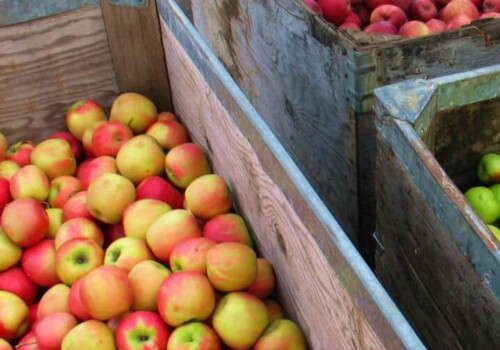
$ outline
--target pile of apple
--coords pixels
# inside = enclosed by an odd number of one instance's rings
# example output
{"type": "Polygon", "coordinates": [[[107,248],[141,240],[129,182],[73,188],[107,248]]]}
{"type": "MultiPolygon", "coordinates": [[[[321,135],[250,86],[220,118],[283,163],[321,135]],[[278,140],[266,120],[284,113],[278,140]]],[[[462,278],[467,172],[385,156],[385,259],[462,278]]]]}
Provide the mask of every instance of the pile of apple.
{"type": "Polygon", "coordinates": [[[476,173],[478,179],[482,185],[469,188],[464,194],[465,197],[479,217],[485,222],[495,238],[500,242],[500,158],[500,154],[494,153],[488,153],[483,155],[478,164],[476,173]]]}
{"type": "Polygon", "coordinates": [[[100,106],[92,100],[78,101],[69,108],[66,115],[67,131],[58,132],[39,143],[21,142],[8,147],[5,137],[0,135],[0,350],[13,349],[31,350],[186,349],[306,349],[306,343],[302,332],[296,323],[284,317],[283,309],[275,299],[275,277],[272,266],[267,260],[257,257],[250,232],[243,218],[234,211],[230,187],[223,177],[213,173],[209,160],[201,146],[191,142],[187,131],[173,113],[160,112],[147,97],[134,93],[123,93],[113,103],[108,117],[100,106]]]}
{"type": "Polygon", "coordinates": [[[316,0],[302,0],[312,9],[328,21],[342,29],[362,30],[366,32],[401,36],[410,38],[447,31],[456,30],[477,20],[487,18],[500,18],[500,0],[316,0]]]}

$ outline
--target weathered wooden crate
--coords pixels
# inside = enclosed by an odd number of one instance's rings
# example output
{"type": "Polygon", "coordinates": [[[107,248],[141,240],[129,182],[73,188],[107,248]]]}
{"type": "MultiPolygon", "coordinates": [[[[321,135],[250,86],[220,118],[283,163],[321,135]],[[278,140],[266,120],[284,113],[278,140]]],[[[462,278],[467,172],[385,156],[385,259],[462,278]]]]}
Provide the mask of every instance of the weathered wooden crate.
{"type": "Polygon", "coordinates": [[[492,151],[500,151],[500,64],[489,67],[425,81],[419,80],[400,83],[375,90],[376,106],[377,155],[376,160],[377,234],[384,248],[377,256],[376,270],[382,281],[426,343],[437,349],[498,349],[500,345],[500,244],[471,208],[462,193],[479,182],[476,178],[476,167],[482,155],[492,151]]]}
{"type": "Polygon", "coordinates": [[[108,108],[119,92],[134,91],[150,96],[160,108],[174,110],[188,129],[193,140],[203,146],[212,160],[215,170],[226,178],[234,191],[237,207],[252,229],[259,252],[273,264],[277,277],[279,294],[288,316],[298,322],[306,334],[311,349],[422,349],[423,345],[332,215],[312,188],[291,158],[209,48],[175,1],[75,1],[61,2],[58,8],[47,7],[47,1],[18,1],[1,2],[2,24],[0,31],[0,129],[11,142],[30,139],[36,141],[65,126],[63,117],[69,105],[78,99],[93,98],[108,108]]]}
{"type": "Polygon", "coordinates": [[[500,63],[500,21],[487,21],[453,32],[410,40],[355,32],[340,31],[317,16],[300,0],[192,0],[194,23],[227,67],[236,81],[266,121],[367,260],[372,262],[375,244],[372,238],[375,222],[374,176],[375,148],[374,115],[372,109],[374,88],[409,78],[421,77],[430,78],[490,65],[500,63]]]}

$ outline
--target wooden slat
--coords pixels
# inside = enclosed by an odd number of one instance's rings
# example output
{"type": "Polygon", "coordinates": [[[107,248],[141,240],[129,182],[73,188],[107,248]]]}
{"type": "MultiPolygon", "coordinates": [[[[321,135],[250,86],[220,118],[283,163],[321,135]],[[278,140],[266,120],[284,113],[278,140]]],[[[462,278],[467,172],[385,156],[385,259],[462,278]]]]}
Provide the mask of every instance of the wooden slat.
{"type": "Polygon", "coordinates": [[[0,129],[8,138],[10,143],[22,140],[41,140],[55,130],[64,128],[64,115],[70,104],[79,99],[88,98],[95,99],[104,106],[109,106],[118,92],[100,6],[92,6],[83,9],[38,20],[1,28],[0,33],[0,115],[2,122],[0,129]]]}
{"type": "Polygon", "coordinates": [[[171,110],[172,106],[168,76],[161,41],[161,37],[155,0],[148,0],[148,7],[142,8],[112,5],[108,0],[103,0],[101,3],[110,47],[113,59],[117,82],[121,92],[133,91],[147,96],[153,100],[159,110],[171,110]]]}

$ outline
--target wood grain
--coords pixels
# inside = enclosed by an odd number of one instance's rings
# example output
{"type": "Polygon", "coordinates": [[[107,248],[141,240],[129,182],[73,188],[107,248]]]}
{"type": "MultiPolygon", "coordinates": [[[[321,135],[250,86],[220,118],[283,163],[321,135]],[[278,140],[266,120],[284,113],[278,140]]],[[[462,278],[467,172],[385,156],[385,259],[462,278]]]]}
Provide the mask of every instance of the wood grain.
{"type": "Polygon", "coordinates": [[[100,6],[92,6],[86,8],[34,21],[1,28],[0,33],[0,115],[2,119],[0,130],[7,136],[9,143],[24,140],[40,141],[56,130],[64,129],[64,116],[68,107],[77,100],[87,98],[94,99],[104,106],[110,106],[118,91],[100,6]]]}
{"type": "Polygon", "coordinates": [[[168,76],[162,47],[160,30],[155,0],[149,0],[146,8],[135,8],[124,6],[114,6],[107,0],[103,0],[101,3],[110,47],[119,88],[121,92],[133,91],[148,96],[156,105],[159,110],[171,110],[172,106],[168,76]]]}
{"type": "MultiPolygon", "coordinates": [[[[163,38],[172,89],[175,110],[181,120],[189,128],[192,139],[203,146],[212,160],[216,172],[225,177],[234,191],[237,207],[251,228],[257,245],[262,255],[272,263],[276,272],[280,297],[289,318],[298,322],[305,333],[311,349],[372,349],[387,348],[400,349],[401,345],[383,319],[369,321],[353,298],[362,291],[354,279],[347,278],[348,272],[339,264],[334,268],[329,260],[340,256],[329,235],[327,239],[321,238],[325,233],[309,209],[296,192],[291,199],[274,180],[272,176],[279,176],[281,183],[286,184],[286,178],[267,147],[249,131],[253,128],[248,123],[244,131],[235,123],[233,115],[242,112],[237,110],[227,110],[212,89],[214,85],[205,81],[166,24],[162,21],[163,38]],[[385,335],[375,333],[373,327],[384,330],[385,335]],[[267,161],[273,165],[272,170],[262,164],[267,161]],[[336,268],[346,274],[343,278],[337,274],[336,268]],[[331,255],[325,255],[325,250],[331,250],[331,255]]],[[[244,116],[239,115],[239,120],[244,123],[244,116]]],[[[287,187],[287,192],[294,191],[287,187]]]]}

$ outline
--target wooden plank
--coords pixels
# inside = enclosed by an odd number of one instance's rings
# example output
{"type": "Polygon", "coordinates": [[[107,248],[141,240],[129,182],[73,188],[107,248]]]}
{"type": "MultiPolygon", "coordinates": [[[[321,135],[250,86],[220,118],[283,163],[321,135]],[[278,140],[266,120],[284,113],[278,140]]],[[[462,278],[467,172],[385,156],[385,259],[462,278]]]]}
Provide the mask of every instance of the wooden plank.
{"type": "Polygon", "coordinates": [[[139,8],[124,6],[113,6],[109,0],[102,0],[101,3],[110,47],[119,88],[121,92],[132,91],[150,97],[160,110],[171,110],[172,106],[168,76],[163,51],[155,0],[149,0],[146,8],[139,8]]]}
{"type": "Polygon", "coordinates": [[[110,106],[118,91],[101,11],[98,5],[38,20],[0,28],[0,113],[3,122],[0,129],[7,137],[10,143],[30,139],[36,142],[48,136],[52,130],[65,128],[63,117],[71,103],[84,98],[94,99],[104,106],[110,106]]]}
{"type": "Polygon", "coordinates": [[[191,131],[193,139],[203,145],[213,159],[216,170],[228,179],[235,192],[238,207],[253,229],[259,249],[275,266],[280,294],[290,317],[299,322],[305,331],[313,349],[350,348],[354,349],[377,348],[423,348],[420,342],[347,238],[275,137],[208,49],[174,2],[160,1],[164,41],[176,112],[191,131]]]}

